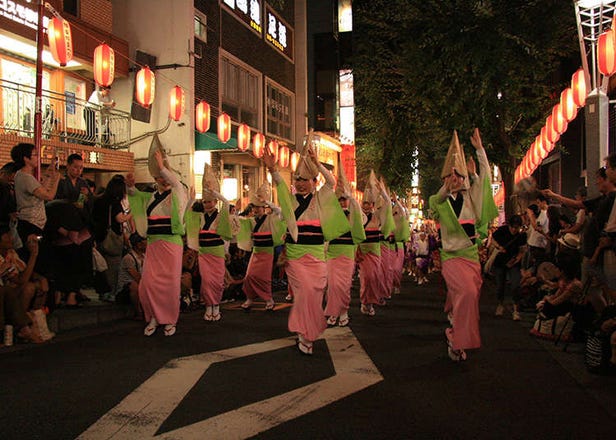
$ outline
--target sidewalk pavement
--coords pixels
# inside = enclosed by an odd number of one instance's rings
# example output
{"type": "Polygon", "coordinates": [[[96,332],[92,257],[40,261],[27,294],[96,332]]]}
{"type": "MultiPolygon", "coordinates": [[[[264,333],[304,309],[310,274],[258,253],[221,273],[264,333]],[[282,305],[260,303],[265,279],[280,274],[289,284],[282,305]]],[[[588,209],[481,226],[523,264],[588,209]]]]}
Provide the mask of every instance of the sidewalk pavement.
{"type": "Polygon", "coordinates": [[[82,303],[82,307],[76,309],[58,308],[47,316],[48,325],[51,331],[58,333],[64,333],[71,330],[84,327],[99,325],[119,320],[132,318],[133,314],[131,306],[106,302],[100,300],[98,294],[92,289],[82,289],[81,292],[90,299],[90,301],[82,303]]]}

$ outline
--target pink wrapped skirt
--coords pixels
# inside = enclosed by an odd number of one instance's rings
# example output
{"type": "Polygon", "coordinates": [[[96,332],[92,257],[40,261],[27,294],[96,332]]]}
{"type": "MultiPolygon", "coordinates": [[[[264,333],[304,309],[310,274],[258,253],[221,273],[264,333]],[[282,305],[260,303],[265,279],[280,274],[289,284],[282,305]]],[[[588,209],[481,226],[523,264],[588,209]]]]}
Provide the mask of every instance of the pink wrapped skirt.
{"type": "Polygon", "coordinates": [[[253,252],[250,259],[247,269],[243,284],[243,289],[247,298],[253,300],[258,296],[267,302],[272,300],[272,280],[273,258],[273,254],[265,252],[253,252]]]}
{"type": "Polygon", "coordinates": [[[335,258],[329,259],[327,263],[327,304],[324,312],[325,316],[339,316],[348,311],[351,299],[351,295],[352,279],[355,267],[355,260],[342,255],[335,258]]]}
{"type": "Polygon", "coordinates": [[[297,259],[287,260],[286,267],[286,272],[290,288],[294,296],[294,302],[289,315],[288,330],[299,334],[308,341],[313,341],[319,338],[326,327],[326,322],[323,312],[322,303],[327,280],[327,268],[326,263],[309,254],[297,259]]]}
{"type": "Polygon", "coordinates": [[[183,250],[182,246],[162,240],[158,240],[148,244],[147,250],[142,270],[142,276],[139,286],[139,297],[144,313],[145,320],[148,322],[154,317],[159,324],[176,324],[179,318],[180,304],[180,282],[182,267],[182,260],[183,250]]]}
{"type": "Polygon", "coordinates": [[[216,305],[220,304],[224,289],[224,284],[226,269],[224,258],[209,254],[200,254],[198,260],[201,283],[200,293],[201,297],[207,306],[216,305]]]}
{"type": "Polygon", "coordinates": [[[453,325],[449,335],[454,350],[479,348],[481,344],[479,325],[479,300],[482,283],[481,268],[479,263],[462,258],[452,258],[442,262],[442,273],[447,286],[447,298],[446,311],[453,312],[453,325]]]}
{"type": "Polygon", "coordinates": [[[379,293],[382,288],[381,276],[382,276],[380,259],[381,257],[372,253],[366,253],[359,264],[360,276],[360,299],[361,303],[366,305],[371,304],[378,304],[380,296],[379,293]]]}

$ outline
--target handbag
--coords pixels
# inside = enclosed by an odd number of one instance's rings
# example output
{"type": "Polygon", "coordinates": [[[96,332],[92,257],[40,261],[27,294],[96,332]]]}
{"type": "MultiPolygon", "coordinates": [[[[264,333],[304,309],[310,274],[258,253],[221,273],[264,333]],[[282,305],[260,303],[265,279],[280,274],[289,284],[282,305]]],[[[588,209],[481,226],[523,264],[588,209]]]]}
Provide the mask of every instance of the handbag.
{"type": "Polygon", "coordinates": [[[111,227],[111,208],[109,208],[109,221],[107,229],[105,238],[100,244],[100,249],[106,254],[110,256],[121,256],[123,252],[124,246],[124,239],[122,234],[118,234],[113,231],[111,227]]]}
{"type": "Polygon", "coordinates": [[[93,248],[92,251],[93,269],[97,272],[103,272],[108,269],[108,265],[105,259],[99,251],[95,248],[93,248]]]}

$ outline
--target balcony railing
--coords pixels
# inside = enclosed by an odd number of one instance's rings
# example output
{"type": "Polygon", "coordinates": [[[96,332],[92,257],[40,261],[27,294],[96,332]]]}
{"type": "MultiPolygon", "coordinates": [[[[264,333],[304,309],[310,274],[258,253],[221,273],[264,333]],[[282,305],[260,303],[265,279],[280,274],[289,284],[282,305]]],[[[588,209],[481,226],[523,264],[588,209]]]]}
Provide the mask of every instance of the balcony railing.
{"type": "MultiPolygon", "coordinates": [[[[105,108],[89,103],[85,100],[77,98],[70,91],[63,94],[43,89],[42,96],[42,125],[43,139],[58,139],[63,142],[97,146],[114,149],[125,148],[130,139],[130,114],[119,110],[105,108]]],[[[10,81],[0,79],[0,133],[12,133],[26,137],[34,137],[35,88],[10,81]]]]}

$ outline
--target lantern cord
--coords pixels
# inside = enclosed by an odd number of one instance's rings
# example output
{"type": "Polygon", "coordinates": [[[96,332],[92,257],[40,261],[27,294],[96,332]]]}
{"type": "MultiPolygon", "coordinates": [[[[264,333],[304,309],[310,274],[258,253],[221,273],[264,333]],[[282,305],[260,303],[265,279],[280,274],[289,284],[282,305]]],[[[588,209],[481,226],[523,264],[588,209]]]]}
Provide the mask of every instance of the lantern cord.
{"type": "Polygon", "coordinates": [[[134,138],[128,140],[117,147],[118,149],[127,148],[131,145],[138,142],[143,140],[151,136],[164,133],[169,127],[172,119],[168,117],[166,125],[161,128],[153,131],[147,132],[134,138]]]}
{"type": "MultiPolygon", "coordinates": [[[[116,53],[116,55],[128,60],[131,67],[129,67],[129,71],[136,71],[135,66],[138,66],[142,68],[147,66],[139,63],[135,60],[120,53],[116,53]]],[[[85,28],[75,24],[76,23],[72,22],[70,24],[100,44],[105,43],[90,32],[85,28]]],[[[185,65],[177,64],[170,64],[150,67],[152,71],[156,67],[156,70],[172,68],[181,68],[185,67],[194,68],[190,63],[185,65]]],[[[180,85],[185,90],[189,91],[194,94],[194,90],[189,87],[185,87],[178,83],[178,82],[167,77],[163,74],[159,72],[157,75],[157,79],[164,79],[167,83],[180,85]]],[[[189,58],[191,54],[192,54],[189,50],[189,58]]]]}

